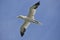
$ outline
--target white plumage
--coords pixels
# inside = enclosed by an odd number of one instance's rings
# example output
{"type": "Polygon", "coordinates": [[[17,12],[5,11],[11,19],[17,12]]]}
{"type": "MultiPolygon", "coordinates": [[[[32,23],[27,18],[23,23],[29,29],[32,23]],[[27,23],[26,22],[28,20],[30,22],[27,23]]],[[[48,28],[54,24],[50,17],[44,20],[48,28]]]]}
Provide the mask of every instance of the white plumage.
{"type": "Polygon", "coordinates": [[[40,22],[35,20],[34,17],[36,10],[40,4],[40,1],[38,2],[31,7],[30,6],[30,10],[28,16],[23,16],[21,15],[17,17],[20,18],[24,20],[25,21],[22,26],[21,25],[20,32],[21,36],[23,36],[26,30],[30,24],[31,21],[31,23],[40,24],[40,22]]]}

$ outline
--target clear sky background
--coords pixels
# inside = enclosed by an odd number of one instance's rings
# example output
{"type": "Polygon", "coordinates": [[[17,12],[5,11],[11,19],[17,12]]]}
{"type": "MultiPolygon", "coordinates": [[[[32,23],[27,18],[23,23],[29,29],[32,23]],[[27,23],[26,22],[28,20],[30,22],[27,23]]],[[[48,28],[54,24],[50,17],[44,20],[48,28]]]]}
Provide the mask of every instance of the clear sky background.
{"type": "Polygon", "coordinates": [[[60,0],[0,0],[0,40],[60,40],[60,0]],[[36,19],[42,22],[43,25],[39,25],[31,24],[30,25],[26,31],[24,36],[22,38],[21,36],[19,30],[20,32],[20,28],[24,21],[20,19],[17,18],[18,15],[28,15],[29,11],[29,8],[34,4],[37,2],[40,1],[41,4],[38,8],[36,13],[35,18],[36,19]]]}

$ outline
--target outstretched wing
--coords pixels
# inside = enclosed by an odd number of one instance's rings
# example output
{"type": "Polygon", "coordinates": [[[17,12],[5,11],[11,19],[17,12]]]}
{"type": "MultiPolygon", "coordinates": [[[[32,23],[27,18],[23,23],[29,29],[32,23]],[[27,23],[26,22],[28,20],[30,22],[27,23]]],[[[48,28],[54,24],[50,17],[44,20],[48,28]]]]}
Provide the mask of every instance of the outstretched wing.
{"type": "Polygon", "coordinates": [[[28,15],[29,18],[34,19],[34,17],[36,10],[40,4],[40,1],[38,2],[31,7],[28,15]]]}
{"type": "Polygon", "coordinates": [[[20,32],[21,36],[23,36],[26,30],[30,23],[31,22],[25,21],[21,27],[20,32]]]}
{"type": "MultiPolygon", "coordinates": [[[[31,7],[28,15],[29,18],[33,19],[35,14],[36,10],[40,4],[40,1],[38,2],[31,7]]],[[[21,37],[22,36],[23,36],[26,30],[30,23],[29,21],[25,20],[25,21],[20,30],[21,37]]]]}

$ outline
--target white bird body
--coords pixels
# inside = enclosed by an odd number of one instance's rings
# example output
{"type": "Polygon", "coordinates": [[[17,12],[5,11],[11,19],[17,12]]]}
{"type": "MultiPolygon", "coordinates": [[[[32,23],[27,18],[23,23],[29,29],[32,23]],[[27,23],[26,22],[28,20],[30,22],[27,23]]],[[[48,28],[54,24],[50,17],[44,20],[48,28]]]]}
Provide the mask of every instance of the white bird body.
{"type": "Polygon", "coordinates": [[[24,33],[30,24],[31,21],[31,23],[40,24],[40,22],[35,20],[34,16],[36,11],[36,10],[40,4],[40,1],[38,2],[31,7],[29,12],[28,16],[19,15],[18,18],[20,18],[24,20],[25,21],[22,26],[21,25],[20,32],[21,36],[25,35],[24,34],[24,33]]]}

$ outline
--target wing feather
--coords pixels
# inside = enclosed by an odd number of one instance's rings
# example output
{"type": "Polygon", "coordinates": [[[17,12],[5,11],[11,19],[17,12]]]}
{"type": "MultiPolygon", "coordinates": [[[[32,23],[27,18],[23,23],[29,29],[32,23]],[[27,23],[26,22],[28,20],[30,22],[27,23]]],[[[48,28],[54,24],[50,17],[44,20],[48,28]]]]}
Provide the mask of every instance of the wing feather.
{"type": "Polygon", "coordinates": [[[22,26],[21,25],[20,32],[21,36],[23,36],[26,30],[30,23],[31,22],[25,21],[22,26]]]}
{"type": "Polygon", "coordinates": [[[30,10],[28,16],[29,18],[34,19],[34,17],[36,10],[40,4],[40,1],[38,2],[31,7],[30,6],[30,10]]]}

